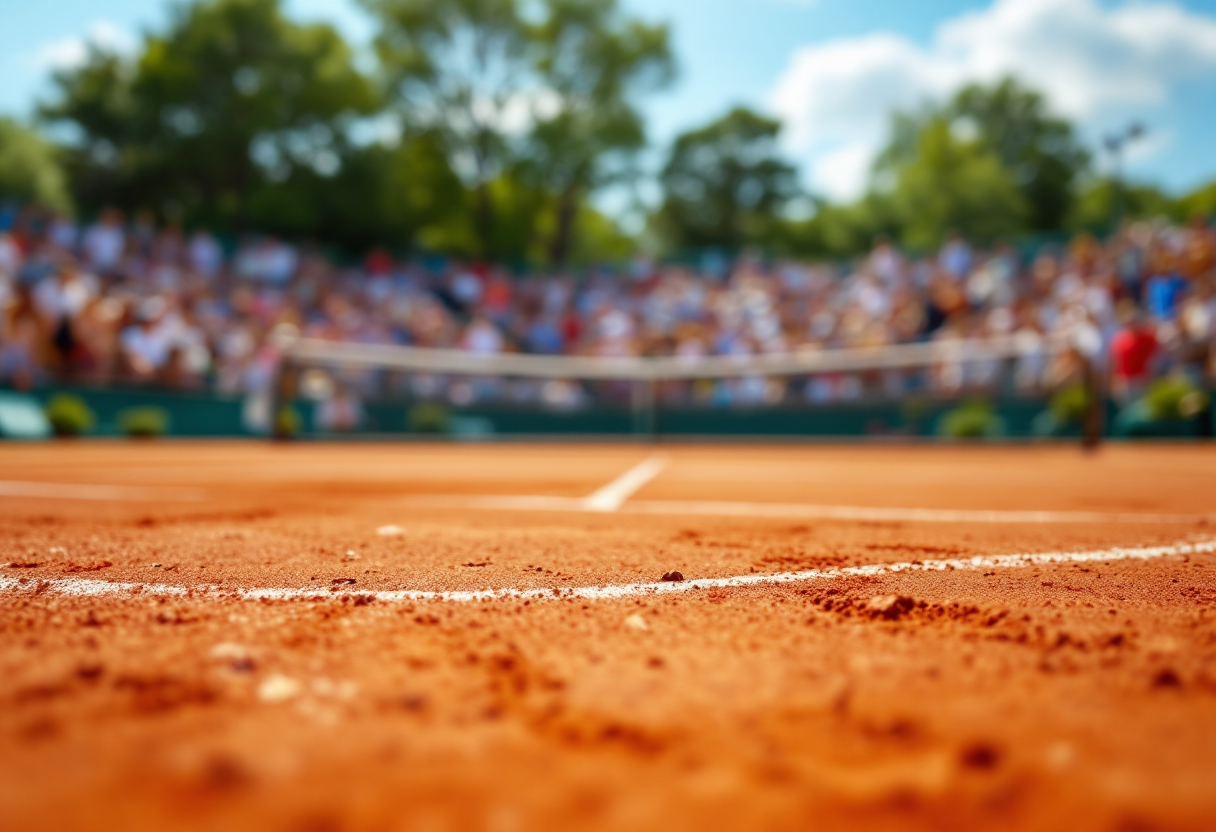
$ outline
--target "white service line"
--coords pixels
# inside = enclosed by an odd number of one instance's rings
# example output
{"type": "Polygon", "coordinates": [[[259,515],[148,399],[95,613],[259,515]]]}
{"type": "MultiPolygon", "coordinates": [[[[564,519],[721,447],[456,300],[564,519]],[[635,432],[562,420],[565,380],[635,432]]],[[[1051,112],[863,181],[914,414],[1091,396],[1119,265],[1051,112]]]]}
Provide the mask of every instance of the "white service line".
{"type": "Polygon", "coordinates": [[[635,501],[622,508],[626,511],[647,514],[690,514],[697,515],[886,521],[1043,524],[1058,523],[1102,523],[1193,524],[1212,521],[1216,523],[1216,516],[1202,515],[1179,515],[1121,512],[1115,513],[1030,510],[968,510],[883,507],[844,506],[712,501],[635,501]]]}
{"type": "Polygon", "coordinates": [[[51,499],[63,499],[107,501],[198,501],[206,498],[205,490],[162,486],[151,487],[22,481],[0,481],[0,496],[51,499]]]}
{"type": "Polygon", "coordinates": [[[349,587],[333,590],[302,588],[266,588],[230,589],[209,585],[191,588],[173,585],[72,578],[46,580],[34,579],[0,578],[0,592],[50,592],[79,597],[101,597],[137,593],[146,595],[251,600],[319,600],[349,594],[373,597],[383,602],[424,601],[466,602],[505,600],[617,599],[636,596],[680,593],[711,588],[733,588],[857,577],[872,577],[909,572],[934,572],[1023,567],[1054,564],[1153,559],[1216,552],[1216,539],[1134,548],[1115,548],[1082,552],[1034,553],[876,564],[801,571],[686,580],[681,582],[653,582],[565,588],[497,589],[458,591],[391,590],[363,592],[349,587]]]}
{"type": "MultiPolygon", "coordinates": [[[[883,522],[1000,523],[1028,524],[1089,523],[1194,524],[1216,521],[1216,515],[1193,514],[1189,515],[1021,510],[960,510],[893,507],[837,506],[831,505],[719,501],[634,501],[619,504],[615,510],[625,513],[660,515],[692,515],[877,521],[883,522]]],[[[587,498],[520,495],[504,496],[424,496],[407,498],[408,504],[435,507],[519,511],[589,512],[607,510],[589,507],[587,498]]]]}
{"type": "Polygon", "coordinates": [[[661,472],[667,466],[667,458],[661,455],[656,455],[648,458],[579,502],[583,510],[591,512],[616,512],[630,496],[661,472]]]}

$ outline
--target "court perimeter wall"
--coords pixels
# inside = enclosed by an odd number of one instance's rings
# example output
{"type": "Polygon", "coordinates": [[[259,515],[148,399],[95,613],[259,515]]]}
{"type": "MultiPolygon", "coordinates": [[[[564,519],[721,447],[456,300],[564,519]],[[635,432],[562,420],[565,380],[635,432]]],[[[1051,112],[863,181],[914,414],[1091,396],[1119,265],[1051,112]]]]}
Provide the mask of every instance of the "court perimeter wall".
{"type": "MultiPolygon", "coordinates": [[[[363,426],[351,435],[484,439],[496,436],[589,436],[626,437],[631,435],[681,437],[929,438],[942,435],[943,416],[961,406],[961,402],[912,399],[899,403],[863,403],[753,407],[658,407],[644,426],[628,407],[557,411],[525,406],[442,406],[445,429],[411,430],[411,412],[417,402],[374,402],[365,404],[363,426]]],[[[44,404],[60,392],[78,396],[97,417],[92,436],[120,436],[121,414],[134,408],[159,408],[167,417],[167,435],[182,437],[233,437],[265,435],[265,410],[259,427],[257,403],[246,398],[132,388],[54,387],[39,389],[33,395],[44,404]]],[[[1048,405],[1043,399],[987,400],[996,423],[990,438],[1024,439],[1043,436],[1043,417],[1048,405]]],[[[1137,436],[1203,440],[1213,436],[1214,417],[1210,410],[1197,419],[1147,424],[1134,431],[1137,436]]],[[[317,407],[310,401],[297,401],[291,404],[298,417],[299,438],[336,436],[318,428],[317,407]]],[[[1108,435],[1116,435],[1118,409],[1108,402],[1105,421],[1108,435]]],[[[1050,433],[1058,437],[1079,435],[1077,428],[1067,428],[1050,433]]]]}

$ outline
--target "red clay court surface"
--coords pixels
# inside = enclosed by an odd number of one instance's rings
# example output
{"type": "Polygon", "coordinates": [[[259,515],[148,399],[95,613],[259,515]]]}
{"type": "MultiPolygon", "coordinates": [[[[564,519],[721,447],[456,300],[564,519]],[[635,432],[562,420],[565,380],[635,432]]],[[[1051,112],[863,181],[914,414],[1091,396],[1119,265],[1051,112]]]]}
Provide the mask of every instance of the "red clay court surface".
{"type": "Polygon", "coordinates": [[[0,662],[0,829],[515,830],[574,829],[1216,829],[1216,446],[1107,447],[1091,458],[1070,447],[752,447],[345,445],[67,443],[0,447],[0,662]],[[677,569],[684,582],[659,582],[677,569]]]}

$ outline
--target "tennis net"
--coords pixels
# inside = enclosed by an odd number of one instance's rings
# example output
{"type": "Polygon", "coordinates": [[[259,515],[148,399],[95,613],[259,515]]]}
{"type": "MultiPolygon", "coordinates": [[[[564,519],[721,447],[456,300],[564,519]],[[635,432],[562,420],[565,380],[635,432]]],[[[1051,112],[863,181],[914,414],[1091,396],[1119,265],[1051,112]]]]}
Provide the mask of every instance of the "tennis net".
{"type": "Polygon", "coordinates": [[[565,356],[473,352],[379,344],[340,343],[300,337],[283,343],[276,393],[278,407],[297,408],[300,432],[507,434],[774,435],[913,435],[943,432],[942,419],[964,408],[979,422],[985,407],[993,413],[988,425],[966,429],[990,435],[1031,433],[1031,422],[1047,410],[1046,398],[1055,390],[1094,391],[1097,375],[1085,349],[1024,334],[994,338],[937,340],[911,344],[842,349],[808,349],[779,354],[651,357],[565,356]]]}

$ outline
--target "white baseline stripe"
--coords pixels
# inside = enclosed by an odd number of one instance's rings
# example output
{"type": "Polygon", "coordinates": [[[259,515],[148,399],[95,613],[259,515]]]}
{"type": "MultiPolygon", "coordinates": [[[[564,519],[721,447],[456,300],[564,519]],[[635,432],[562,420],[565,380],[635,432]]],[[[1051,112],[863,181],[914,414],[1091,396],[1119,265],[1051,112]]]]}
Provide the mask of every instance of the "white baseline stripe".
{"type": "Polygon", "coordinates": [[[1148,547],[1107,549],[1083,552],[1036,553],[876,564],[803,571],[688,580],[681,582],[655,582],[567,588],[493,589],[470,591],[432,591],[408,590],[361,592],[354,590],[335,591],[300,588],[269,588],[229,589],[208,585],[192,588],[172,585],[65,578],[51,580],[0,578],[0,592],[31,592],[50,591],[69,596],[98,597],[136,593],[160,596],[227,598],[246,600],[314,600],[339,597],[346,593],[369,596],[384,602],[425,601],[468,602],[506,600],[614,599],[645,595],[672,594],[712,588],[733,588],[858,577],[873,577],[910,572],[935,572],[1105,561],[1146,560],[1216,552],[1216,539],[1148,547]]]}
{"type": "Polygon", "coordinates": [[[661,472],[668,465],[665,457],[657,455],[649,457],[614,480],[580,501],[584,510],[596,512],[616,512],[630,496],[661,472]]]}
{"type": "Polygon", "coordinates": [[[207,492],[197,489],[158,486],[152,487],[81,484],[23,481],[0,481],[0,496],[15,497],[109,501],[197,501],[205,498],[207,492]]]}
{"type": "MultiPolygon", "coordinates": [[[[1216,521],[1216,516],[1198,514],[1184,515],[1137,513],[1071,512],[1028,510],[966,510],[775,503],[711,501],[633,501],[620,504],[616,510],[627,513],[658,515],[696,515],[809,519],[967,523],[1017,523],[1021,524],[1092,523],[1193,524],[1216,521]]],[[[586,499],[562,497],[517,495],[513,496],[433,497],[407,497],[408,504],[438,507],[492,510],[580,512],[603,511],[588,506],[586,499]]]]}

